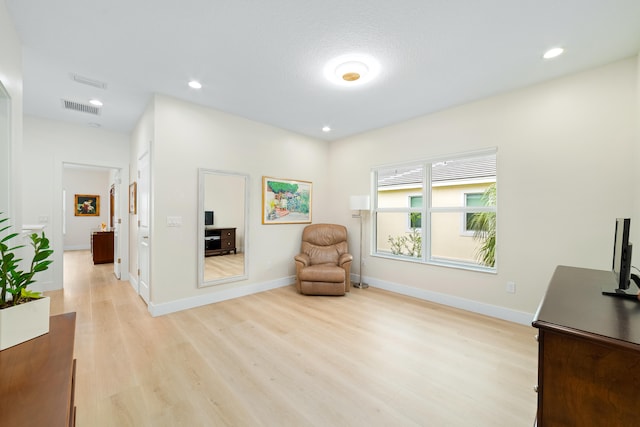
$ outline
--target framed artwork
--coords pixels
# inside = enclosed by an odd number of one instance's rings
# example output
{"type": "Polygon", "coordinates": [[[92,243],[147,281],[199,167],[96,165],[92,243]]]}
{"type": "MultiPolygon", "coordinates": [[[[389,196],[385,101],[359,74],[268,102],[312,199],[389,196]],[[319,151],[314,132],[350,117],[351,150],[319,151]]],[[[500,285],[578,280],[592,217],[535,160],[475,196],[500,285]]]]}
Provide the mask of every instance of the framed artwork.
{"type": "Polygon", "coordinates": [[[263,177],[262,190],[262,224],[272,224],[311,223],[312,213],[311,203],[312,199],[312,182],[296,180],[267,177],[263,177]]]}
{"type": "Polygon", "coordinates": [[[100,195],[85,195],[75,194],[75,216],[100,216],[100,195]]]}
{"type": "Polygon", "coordinates": [[[137,184],[138,183],[134,182],[129,186],[129,213],[133,214],[137,214],[137,184]]]}

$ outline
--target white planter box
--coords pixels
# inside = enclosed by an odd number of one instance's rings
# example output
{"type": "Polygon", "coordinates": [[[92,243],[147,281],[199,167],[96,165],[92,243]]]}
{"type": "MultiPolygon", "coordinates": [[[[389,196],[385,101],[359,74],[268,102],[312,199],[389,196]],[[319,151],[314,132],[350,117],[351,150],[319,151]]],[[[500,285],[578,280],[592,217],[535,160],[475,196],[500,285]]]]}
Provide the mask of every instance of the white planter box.
{"type": "Polygon", "coordinates": [[[49,332],[50,297],[43,297],[37,300],[0,310],[0,351],[45,334],[49,332]]]}

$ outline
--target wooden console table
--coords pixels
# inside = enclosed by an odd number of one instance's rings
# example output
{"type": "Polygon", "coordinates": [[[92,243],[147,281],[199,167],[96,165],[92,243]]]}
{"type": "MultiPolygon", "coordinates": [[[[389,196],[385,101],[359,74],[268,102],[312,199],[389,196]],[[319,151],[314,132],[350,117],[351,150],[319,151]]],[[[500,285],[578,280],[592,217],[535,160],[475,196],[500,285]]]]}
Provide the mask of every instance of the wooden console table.
{"type": "Polygon", "coordinates": [[[50,317],[50,329],[49,333],[9,348],[0,352],[0,425],[7,427],[53,426],[75,426],[75,412],[74,399],[75,377],[74,341],[76,312],[50,317]]]}
{"type": "Polygon", "coordinates": [[[605,271],[559,266],[554,273],[545,296],[534,318],[533,326],[539,329],[538,405],[537,418],[537,427],[570,426],[589,426],[624,427],[640,425],[640,394],[638,388],[640,381],[640,301],[627,300],[601,295],[602,286],[615,288],[614,274],[610,271],[605,271]]]}

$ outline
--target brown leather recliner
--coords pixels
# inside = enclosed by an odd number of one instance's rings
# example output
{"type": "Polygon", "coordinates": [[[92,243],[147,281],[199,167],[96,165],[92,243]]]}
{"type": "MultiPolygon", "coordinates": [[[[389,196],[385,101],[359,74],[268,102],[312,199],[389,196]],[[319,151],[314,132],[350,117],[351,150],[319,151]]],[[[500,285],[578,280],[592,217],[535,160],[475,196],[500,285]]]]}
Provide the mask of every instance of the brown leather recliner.
{"type": "Polygon", "coordinates": [[[346,226],[332,224],[314,224],[305,227],[302,234],[301,253],[294,257],[296,265],[296,288],[300,293],[308,295],[343,295],[350,290],[350,270],[353,256],[348,253],[347,234],[346,226]]]}

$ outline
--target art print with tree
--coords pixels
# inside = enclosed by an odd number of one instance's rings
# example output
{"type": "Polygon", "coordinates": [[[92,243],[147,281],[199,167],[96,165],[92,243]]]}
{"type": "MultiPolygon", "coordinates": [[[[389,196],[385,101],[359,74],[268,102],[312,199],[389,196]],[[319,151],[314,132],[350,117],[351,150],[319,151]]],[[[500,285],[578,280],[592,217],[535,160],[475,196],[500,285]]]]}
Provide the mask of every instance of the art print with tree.
{"type": "Polygon", "coordinates": [[[262,224],[269,224],[298,223],[311,223],[311,204],[312,182],[264,177],[263,178],[263,215],[262,224]]]}

